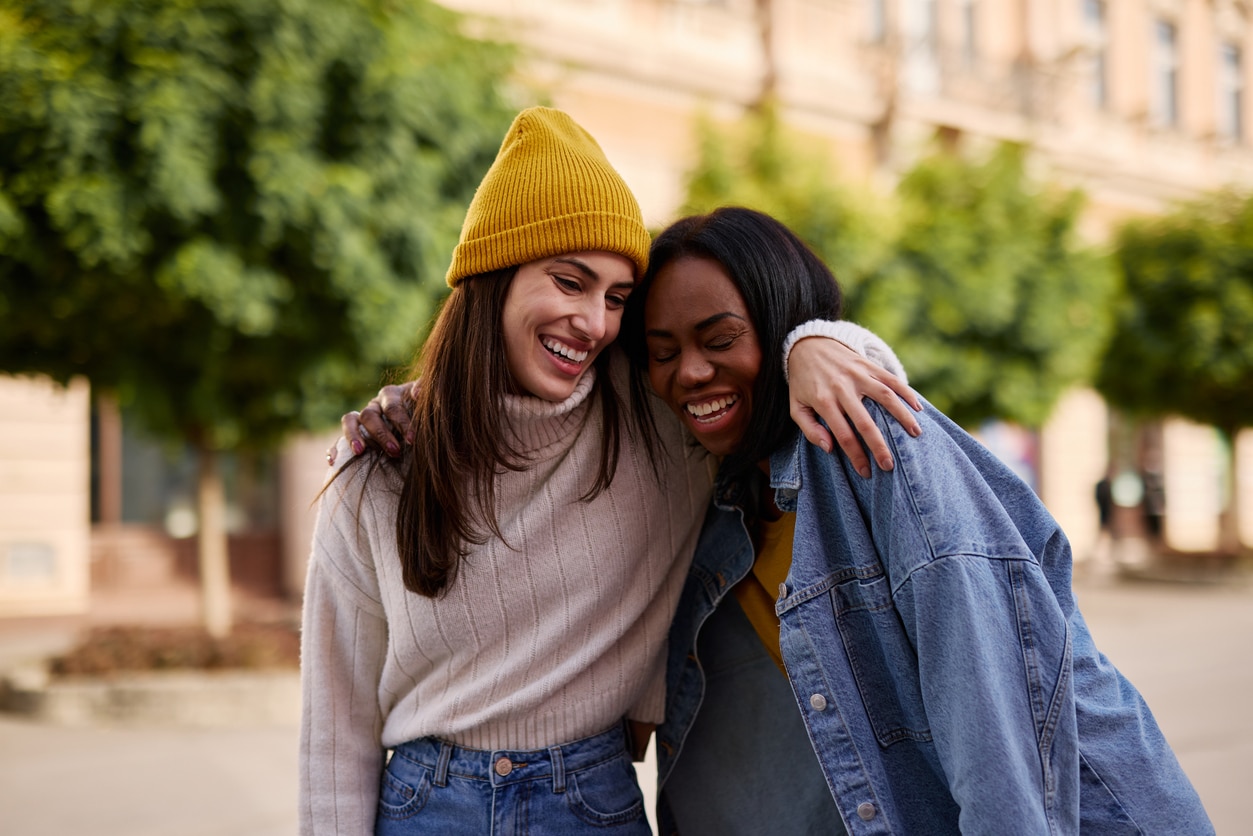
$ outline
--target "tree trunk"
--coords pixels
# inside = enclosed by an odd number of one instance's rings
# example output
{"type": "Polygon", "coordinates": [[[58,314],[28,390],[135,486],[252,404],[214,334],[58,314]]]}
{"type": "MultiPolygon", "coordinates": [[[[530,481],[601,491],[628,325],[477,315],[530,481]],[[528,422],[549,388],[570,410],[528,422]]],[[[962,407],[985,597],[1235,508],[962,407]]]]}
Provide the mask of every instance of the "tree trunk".
{"type": "Polygon", "coordinates": [[[1226,470],[1226,503],[1219,516],[1219,550],[1222,555],[1236,556],[1241,550],[1240,537],[1240,516],[1239,511],[1240,483],[1236,445],[1238,428],[1219,428],[1224,438],[1228,458],[1226,470]]]}
{"type": "Polygon", "coordinates": [[[225,495],[217,451],[201,448],[199,452],[198,495],[198,509],[200,521],[198,537],[198,557],[201,586],[202,613],[205,627],[211,636],[221,638],[229,634],[232,626],[232,619],[227,535],[225,525],[225,495]]]}

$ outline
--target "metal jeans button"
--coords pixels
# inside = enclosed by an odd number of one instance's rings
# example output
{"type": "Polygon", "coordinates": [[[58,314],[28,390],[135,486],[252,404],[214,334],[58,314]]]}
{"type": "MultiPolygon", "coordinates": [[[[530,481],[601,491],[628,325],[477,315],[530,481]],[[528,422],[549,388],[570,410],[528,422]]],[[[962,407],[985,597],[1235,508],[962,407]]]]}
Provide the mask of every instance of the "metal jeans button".
{"type": "Polygon", "coordinates": [[[495,763],[494,769],[497,774],[502,777],[508,776],[513,770],[513,765],[508,757],[500,757],[495,763]]]}
{"type": "Polygon", "coordinates": [[[857,808],[857,813],[860,818],[865,821],[868,821],[874,818],[877,812],[875,806],[869,802],[862,802],[857,808]]]}
{"type": "Polygon", "coordinates": [[[810,699],[810,703],[813,708],[818,711],[824,711],[827,706],[827,699],[821,694],[813,694],[810,699]]]}

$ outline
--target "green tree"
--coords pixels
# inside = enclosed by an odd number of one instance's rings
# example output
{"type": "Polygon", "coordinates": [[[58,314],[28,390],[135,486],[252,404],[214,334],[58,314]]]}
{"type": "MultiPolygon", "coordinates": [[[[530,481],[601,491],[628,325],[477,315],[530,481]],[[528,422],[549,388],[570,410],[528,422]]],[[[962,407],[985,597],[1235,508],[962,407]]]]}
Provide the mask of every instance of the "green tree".
{"type": "MultiPolygon", "coordinates": [[[[1119,232],[1117,258],[1125,290],[1116,309],[1115,331],[1098,377],[1098,388],[1113,405],[1145,418],[1176,414],[1218,428],[1230,453],[1239,430],[1253,425],[1253,197],[1225,192],[1182,207],[1164,217],[1130,223],[1119,232]]],[[[1229,554],[1239,550],[1238,469],[1232,460],[1227,461],[1227,506],[1220,518],[1220,548],[1229,554]]]]}
{"type": "Polygon", "coordinates": [[[881,199],[838,182],[825,159],[801,153],[770,106],[751,113],[734,131],[701,123],[699,157],[688,175],[685,213],[734,202],[771,213],[794,229],[833,268],[846,294],[846,316],[873,329],[894,346],[909,372],[911,384],[958,421],[970,426],[993,417],[1038,427],[1066,388],[1090,380],[1108,335],[1109,305],[1114,283],[1108,261],[1077,241],[1076,222],[1083,203],[1078,193],[1052,191],[1033,183],[1024,171],[1024,149],[1005,144],[983,159],[971,160],[946,151],[929,155],[903,176],[891,198],[881,199]]]}
{"type": "Polygon", "coordinates": [[[817,153],[807,153],[800,138],[788,132],[773,105],[767,102],[730,128],[703,118],[697,125],[698,157],[686,177],[685,200],[680,214],[703,213],[723,205],[740,205],[771,214],[789,227],[819,254],[835,272],[846,292],[887,257],[892,239],[893,219],[890,204],[871,192],[840,181],[829,159],[817,153]]]}
{"type": "Polygon", "coordinates": [[[850,290],[850,311],[896,346],[913,385],[957,421],[970,427],[992,417],[1032,426],[1042,425],[1065,389],[1091,380],[1108,336],[1109,305],[1114,282],[1107,260],[1079,242],[1075,226],[1083,203],[1079,193],[1055,191],[1033,182],[1025,173],[1023,147],[1002,144],[982,159],[971,159],[943,150],[921,159],[900,181],[896,190],[900,220],[891,257],[850,290]]]}
{"type": "Polygon", "coordinates": [[[42,374],[64,381],[77,374],[116,394],[153,432],[193,444],[200,457],[201,562],[207,626],[218,635],[229,629],[230,613],[218,452],[271,444],[296,428],[325,426],[377,385],[382,369],[408,360],[444,289],[442,277],[465,208],[511,117],[499,82],[511,71],[511,50],[463,36],[459,17],[426,0],[0,0],[0,371],[42,374]]]}

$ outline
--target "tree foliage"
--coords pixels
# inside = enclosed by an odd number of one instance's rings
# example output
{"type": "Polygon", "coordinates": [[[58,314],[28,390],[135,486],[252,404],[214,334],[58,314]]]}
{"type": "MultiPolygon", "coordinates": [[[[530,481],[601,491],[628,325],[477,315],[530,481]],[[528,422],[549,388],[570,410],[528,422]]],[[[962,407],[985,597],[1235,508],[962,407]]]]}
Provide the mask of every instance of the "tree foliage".
{"type": "Polygon", "coordinates": [[[460,35],[458,17],[426,0],[0,0],[0,372],[87,377],[95,387],[117,391],[121,402],[155,434],[189,443],[198,451],[199,550],[205,626],[217,638],[231,630],[229,576],[219,451],[270,444],[294,429],[328,424],[377,385],[381,370],[409,359],[443,289],[442,275],[465,208],[511,117],[499,87],[510,67],[510,50],[460,35]]]}
{"type": "Polygon", "coordinates": [[[1076,223],[1082,203],[1078,193],[1049,190],[1032,182],[1025,172],[1023,148],[1005,145],[980,160],[940,151],[924,158],[904,175],[892,196],[880,199],[838,183],[824,160],[800,154],[771,110],[749,115],[737,131],[702,126],[700,155],[689,176],[685,211],[704,211],[721,204],[738,203],[771,213],[791,227],[832,266],[846,294],[846,316],[876,331],[893,345],[909,372],[911,384],[957,420],[970,426],[993,417],[1039,426],[1065,388],[1090,380],[1108,334],[1108,306],[1114,283],[1107,261],[1077,240],[1076,223]]]}
{"type": "Polygon", "coordinates": [[[1241,495],[1240,473],[1230,456],[1238,430],[1253,426],[1253,197],[1225,192],[1182,207],[1158,219],[1130,223],[1119,232],[1118,264],[1126,288],[1116,310],[1115,332],[1098,377],[1098,388],[1113,405],[1138,416],[1157,417],[1173,414],[1215,426],[1227,440],[1226,507],[1220,514],[1219,549],[1234,554],[1239,548],[1239,507],[1235,499],[1241,495]]]}
{"type": "Polygon", "coordinates": [[[381,370],[409,359],[443,289],[442,275],[465,208],[511,117],[499,87],[511,64],[510,50],[462,36],[456,16],[425,0],[0,0],[0,371],[45,373],[61,380],[80,374],[120,395],[153,430],[214,450],[273,441],[295,428],[324,425],[377,386],[381,370]]]}
{"type": "Polygon", "coordinates": [[[1253,198],[1226,193],[1181,208],[1162,218],[1131,223],[1120,232],[1117,263],[1126,289],[1116,309],[1116,327],[1098,379],[1098,387],[1111,403],[1131,413],[1147,416],[1175,414],[1218,427],[1232,437],[1239,428],[1253,426],[1253,198]]]}
{"type": "Polygon", "coordinates": [[[896,345],[914,386],[957,421],[971,425],[993,417],[1039,427],[1065,389],[1092,379],[1108,335],[1109,305],[1114,284],[1107,260],[1078,241],[1076,224],[1083,201],[1077,192],[1061,192],[1038,185],[1025,174],[1024,148],[1006,144],[977,160],[942,151],[920,160],[901,180],[896,191],[901,221],[891,258],[855,289],[852,308],[868,324],[896,345]]]}

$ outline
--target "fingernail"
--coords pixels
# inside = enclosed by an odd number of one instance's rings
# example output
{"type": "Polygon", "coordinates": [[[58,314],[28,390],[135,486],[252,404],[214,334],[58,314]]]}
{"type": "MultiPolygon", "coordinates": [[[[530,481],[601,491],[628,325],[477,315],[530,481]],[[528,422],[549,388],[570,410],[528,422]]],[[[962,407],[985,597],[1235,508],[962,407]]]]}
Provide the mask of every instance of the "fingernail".
{"type": "Polygon", "coordinates": [[[400,452],[399,447],[393,442],[390,441],[386,443],[386,449],[389,455],[394,456],[398,456],[400,452]]]}
{"type": "Polygon", "coordinates": [[[858,468],[858,473],[864,478],[869,478],[871,474],[870,468],[867,466],[862,466],[858,468]]]}
{"type": "Polygon", "coordinates": [[[415,439],[415,431],[411,430],[407,432],[405,437],[407,443],[412,445],[415,439]]]}
{"type": "Polygon", "coordinates": [[[829,454],[832,452],[830,442],[823,440],[819,443],[820,448],[826,453],[829,454]]]}
{"type": "Polygon", "coordinates": [[[890,460],[886,462],[879,462],[880,469],[884,471],[890,471],[894,469],[894,462],[890,460]]]}
{"type": "Polygon", "coordinates": [[[911,436],[916,437],[920,436],[922,432],[921,426],[915,424],[911,426],[910,431],[911,436]]]}
{"type": "Polygon", "coordinates": [[[357,440],[353,440],[351,443],[351,447],[355,455],[360,455],[364,450],[364,445],[361,441],[357,440]]]}

